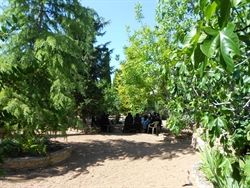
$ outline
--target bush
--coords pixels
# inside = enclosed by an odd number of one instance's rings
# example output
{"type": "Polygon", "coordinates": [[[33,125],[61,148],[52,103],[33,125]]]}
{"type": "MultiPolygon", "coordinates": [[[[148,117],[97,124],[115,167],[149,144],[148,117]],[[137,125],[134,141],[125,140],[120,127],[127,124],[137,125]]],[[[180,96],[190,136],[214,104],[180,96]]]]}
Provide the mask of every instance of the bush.
{"type": "Polygon", "coordinates": [[[212,148],[209,146],[205,146],[204,151],[200,151],[203,162],[201,169],[206,175],[207,178],[212,182],[215,187],[232,187],[245,188],[249,187],[250,181],[250,156],[248,155],[247,155],[243,157],[233,156],[235,155],[226,156],[225,153],[216,148],[212,148]]]}
{"type": "Polygon", "coordinates": [[[0,162],[3,162],[4,158],[12,157],[33,156],[44,156],[47,154],[46,147],[46,143],[48,139],[45,137],[41,136],[30,138],[27,137],[23,135],[16,135],[16,136],[12,138],[8,138],[4,139],[0,142],[0,162]]]}

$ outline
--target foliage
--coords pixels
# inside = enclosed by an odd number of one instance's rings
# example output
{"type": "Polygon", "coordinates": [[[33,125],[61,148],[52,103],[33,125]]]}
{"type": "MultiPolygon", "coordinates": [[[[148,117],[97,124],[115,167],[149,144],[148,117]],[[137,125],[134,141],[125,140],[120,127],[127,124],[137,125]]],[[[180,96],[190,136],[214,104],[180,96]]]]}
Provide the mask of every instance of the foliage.
{"type": "Polygon", "coordinates": [[[208,134],[204,137],[210,148],[219,146],[221,150],[207,149],[204,155],[204,161],[208,160],[206,171],[210,172],[210,178],[220,186],[235,186],[243,187],[248,184],[250,141],[249,137],[250,113],[250,65],[249,61],[250,5],[249,1],[241,0],[236,1],[224,0],[209,1],[205,0],[197,1],[179,1],[160,0],[156,12],[156,18],[157,24],[153,30],[145,25],[139,30],[129,36],[130,45],[125,48],[126,60],[121,65],[121,71],[117,80],[117,88],[122,101],[122,105],[129,109],[142,109],[149,106],[147,100],[156,99],[167,109],[168,115],[167,123],[172,131],[176,133],[190,125],[202,126],[208,134]],[[209,162],[209,158],[221,160],[209,162]]]}
{"type": "Polygon", "coordinates": [[[0,23],[1,27],[0,38],[4,42],[0,44],[0,128],[4,129],[4,138],[1,142],[0,153],[0,162],[3,162],[4,157],[30,153],[34,155],[46,154],[46,140],[38,136],[44,133],[53,132],[56,134],[59,130],[64,136],[69,126],[74,127],[83,128],[85,117],[91,114],[103,109],[104,93],[103,91],[110,82],[110,73],[111,69],[109,65],[111,50],[108,49],[108,43],[101,45],[96,45],[96,37],[105,35],[101,31],[109,23],[99,16],[95,10],[81,6],[77,0],[33,0],[29,1],[17,0],[10,0],[0,17],[0,23]],[[84,120],[82,121],[77,117],[78,115],[84,120]],[[18,136],[11,138],[13,134],[18,136]]]}
{"type": "Polygon", "coordinates": [[[106,111],[109,114],[119,115],[120,111],[120,99],[119,99],[117,90],[114,88],[114,84],[113,84],[111,85],[109,86],[111,87],[106,87],[104,90],[104,105],[106,108],[105,112],[106,111]]]}
{"type": "Polygon", "coordinates": [[[107,23],[93,9],[82,7],[79,2],[75,0],[67,1],[62,0],[58,1],[41,1],[35,0],[28,2],[20,0],[16,1],[11,0],[1,16],[2,31],[13,31],[1,46],[0,65],[0,82],[1,86],[0,93],[0,126],[5,128],[6,132],[10,131],[18,133],[21,130],[28,135],[40,132],[55,131],[53,132],[61,131],[65,134],[68,127],[78,125],[82,123],[75,117],[78,115],[82,116],[82,120],[87,115],[85,110],[99,96],[99,102],[91,106],[92,109],[99,105],[103,100],[103,95],[93,95],[92,91],[100,85],[96,80],[111,79],[106,74],[110,74],[109,59],[111,51],[107,48],[107,44],[94,47],[96,40],[96,36],[102,36],[101,30],[107,23]],[[105,67],[105,70],[93,70],[93,67],[100,67],[105,67]],[[20,14],[21,11],[22,16],[12,16],[20,14]],[[14,26],[11,22],[12,18],[14,22],[14,26]],[[14,28],[15,24],[19,26],[14,28]]]}
{"type": "MultiPolygon", "coordinates": [[[[221,164],[227,164],[230,159],[233,164],[232,173],[218,173],[219,178],[228,180],[225,182],[220,182],[227,187],[231,184],[235,186],[239,184],[241,186],[247,185],[246,176],[243,175],[242,171],[247,163],[243,163],[240,167],[238,161],[243,157],[243,161],[247,161],[247,155],[249,151],[250,143],[247,139],[247,133],[246,128],[249,124],[249,88],[248,79],[250,78],[249,69],[249,50],[247,44],[249,40],[249,36],[245,38],[241,38],[248,33],[247,25],[249,21],[249,15],[244,18],[241,15],[246,15],[250,8],[249,3],[246,5],[244,1],[235,3],[228,1],[217,1],[210,3],[205,1],[198,6],[202,20],[197,23],[195,28],[191,35],[187,35],[184,47],[184,52],[192,58],[190,64],[195,67],[192,76],[198,80],[196,91],[205,97],[199,97],[199,102],[197,106],[199,108],[199,112],[196,116],[197,123],[201,121],[203,126],[208,130],[209,142],[210,146],[214,146],[217,139],[220,139],[221,149],[227,156],[221,159],[221,164]]],[[[215,169],[219,170],[221,166],[217,165],[215,169]]],[[[215,153],[215,157],[220,158],[219,154],[215,153]]]]}
{"type": "Polygon", "coordinates": [[[18,16],[17,16],[13,14],[12,14],[10,19],[9,20],[5,20],[5,25],[7,25],[7,26],[6,28],[3,24],[1,27],[0,34],[0,39],[3,41],[7,40],[10,37],[11,33],[22,26],[18,21],[19,20],[23,18],[24,16],[24,15],[19,13],[18,16]]]}
{"type": "MultiPolygon", "coordinates": [[[[142,113],[146,111],[153,110],[157,110],[155,105],[163,105],[165,100],[165,94],[162,90],[161,84],[163,84],[161,77],[160,78],[161,68],[160,63],[158,55],[161,53],[161,49],[157,48],[158,43],[162,43],[164,41],[157,41],[155,36],[156,32],[146,25],[142,25],[142,30],[135,31],[132,35],[129,35],[130,46],[126,46],[124,50],[126,57],[126,61],[120,63],[121,67],[120,72],[117,72],[116,84],[116,88],[118,92],[121,99],[121,103],[124,113],[131,112],[134,114],[137,113],[142,113]]],[[[142,22],[143,15],[140,15],[140,22],[142,22]]],[[[129,27],[127,29],[128,34],[130,34],[129,27]]]]}
{"type": "Polygon", "coordinates": [[[1,153],[0,155],[4,157],[4,158],[13,157],[28,156],[26,155],[33,156],[43,156],[47,154],[46,145],[47,138],[45,137],[40,136],[29,138],[27,136],[23,135],[16,135],[15,137],[10,139],[10,138],[3,139],[0,143],[1,149],[2,147],[1,153]]]}
{"type": "Polygon", "coordinates": [[[209,146],[204,146],[204,151],[200,151],[203,164],[201,168],[205,173],[206,174],[208,179],[213,183],[215,187],[249,187],[246,185],[249,185],[250,181],[249,177],[250,171],[249,165],[250,161],[250,159],[248,156],[245,160],[241,158],[228,156],[223,153],[218,149],[220,148],[212,148],[209,146]]]}
{"type": "MultiPolygon", "coordinates": [[[[111,69],[109,64],[110,60],[110,56],[113,50],[109,50],[107,46],[110,43],[105,43],[107,44],[95,46],[93,51],[90,55],[85,58],[88,64],[89,68],[89,75],[81,75],[86,79],[85,86],[86,90],[85,93],[81,93],[77,92],[74,93],[75,98],[78,105],[78,111],[83,120],[87,117],[91,117],[98,114],[102,114],[103,112],[107,111],[108,106],[106,106],[105,102],[106,95],[105,90],[109,88],[111,83],[111,79],[110,76],[112,68],[111,69]]],[[[106,23],[95,27],[97,31],[103,27],[106,23]]],[[[102,35],[100,32],[98,35],[102,35]]]]}

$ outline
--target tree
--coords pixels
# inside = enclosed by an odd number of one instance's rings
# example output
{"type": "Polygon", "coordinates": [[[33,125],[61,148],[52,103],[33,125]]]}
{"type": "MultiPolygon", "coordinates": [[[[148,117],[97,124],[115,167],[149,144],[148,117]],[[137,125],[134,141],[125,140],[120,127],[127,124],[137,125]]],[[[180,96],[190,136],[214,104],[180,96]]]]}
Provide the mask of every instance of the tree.
{"type": "Polygon", "coordinates": [[[121,62],[121,71],[118,76],[118,80],[117,89],[121,98],[121,103],[126,113],[129,111],[133,113],[141,113],[146,112],[150,110],[160,110],[156,107],[165,103],[166,97],[165,92],[161,92],[165,89],[161,86],[164,84],[161,77],[162,67],[163,62],[159,59],[166,55],[166,53],[162,53],[164,48],[160,47],[164,41],[156,37],[159,35],[159,31],[153,29],[147,25],[142,23],[143,16],[141,10],[142,6],[137,3],[135,7],[137,20],[142,24],[142,28],[138,30],[131,34],[129,26],[128,25],[127,30],[129,37],[129,45],[124,48],[124,52],[126,56],[126,60],[123,62],[121,62]]]}
{"type": "MultiPolygon", "coordinates": [[[[208,176],[215,186],[222,187],[245,187],[249,185],[250,163],[249,157],[250,147],[249,106],[250,102],[249,93],[250,64],[249,59],[249,11],[250,5],[248,1],[231,1],[223,0],[209,1],[205,0],[199,1],[176,1],[160,0],[156,14],[157,25],[151,35],[141,35],[147,31],[144,25],[129,38],[131,42],[130,46],[125,49],[127,59],[121,67],[121,72],[119,80],[120,88],[119,92],[132,102],[131,106],[138,103],[132,100],[137,97],[128,91],[132,82],[132,90],[141,86],[141,80],[134,77],[142,70],[151,71],[141,68],[148,66],[152,60],[157,63],[155,70],[159,70],[156,75],[151,74],[150,81],[157,78],[156,87],[157,93],[162,95],[161,99],[166,102],[165,107],[170,111],[170,116],[167,121],[171,131],[176,133],[190,125],[196,125],[197,129],[201,124],[204,131],[201,136],[209,145],[203,155],[205,172],[208,172],[208,176]],[[140,47],[140,52],[132,53],[140,47]],[[154,38],[153,42],[148,38],[154,38]]],[[[144,90],[149,89],[151,85],[143,84],[144,90]]]]}
{"type": "MultiPolygon", "coordinates": [[[[94,46],[94,44],[98,41],[94,40],[93,42],[93,50],[90,54],[85,56],[85,61],[87,62],[89,69],[89,74],[81,74],[86,80],[85,86],[86,90],[85,93],[81,93],[77,92],[74,93],[78,108],[79,115],[81,116],[83,121],[85,122],[86,117],[91,117],[96,115],[101,114],[106,111],[107,111],[107,107],[106,107],[104,102],[105,98],[105,90],[110,87],[111,83],[111,79],[110,77],[112,69],[109,64],[110,62],[110,57],[113,51],[108,48],[109,42],[105,44],[94,46]]],[[[105,34],[100,32],[108,22],[101,23],[99,19],[95,23],[95,29],[97,33],[97,36],[101,36],[105,34]]]]}
{"type": "Polygon", "coordinates": [[[243,1],[216,1],[210,2],[204,1],[198,5],[197,8],[201,20],[194,24],[197,27],[187,35],[184,50],[187,56],[191,56],[189,67],[193,67],[192,77],[194,78],[194,86],[197,92],[195,101],[197,110],[196,118],[197,122],[202,122],[203,127],[208,133],[207,141],[211,148],[204,154],[205,158],[205,162],[209,162],[209,156],[213,156],[220,159],[219,163],[212,161],[212,163],[206,163],[207,167],[210,171],[211,179],[216,186],[224,186],[228,187],[241,186],[243,187],[249,184],[250,180],[249,155],[250,144],[249,133],[249,81],[249,49],[248,45],[249,39],[249,13],[250,3],[243,1]],[[215,164],[216,172],[212,168],[215,164]]]}
{"type": "MultiPolygon", "coordinates": [[[[0,100],[1,126],[3,126],[8,130],[15,128],[17,131],[23,130],[26,135],[31,135],[38,131],[62,131],[64,134],[69,125],[74,125],[80,122],[75,118],[77,106],[74,94],[77,92],[85,96],[86,91],[86,86],[88,82],[90,68],[86,59],[94,53],[93,43],[98,32],[95,27],[95,23],[101,23],[98,14],[92,9],[82,7],[77,0],[52,0],[48,1],[32,0],[28,1],[16,0],[18,1],[10,0],[8,8],[3,13],[0,18],[1,24],[4,25],[6,21],[10,20],[12,14],[17,15],[21,12],[25,16],[17,22],[21,25],[1,47],[1,57],[0,55],[1,69],[0,75],[1,81],[0,100]]],[[[7,29],[11,26],[6,26],[7,29]]]]}

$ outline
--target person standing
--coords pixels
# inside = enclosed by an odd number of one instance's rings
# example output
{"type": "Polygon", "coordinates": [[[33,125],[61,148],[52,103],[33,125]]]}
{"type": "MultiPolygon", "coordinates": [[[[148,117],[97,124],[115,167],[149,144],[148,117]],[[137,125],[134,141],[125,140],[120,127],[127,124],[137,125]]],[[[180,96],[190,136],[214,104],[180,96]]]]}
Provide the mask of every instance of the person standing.
{"type": "Polygon", "coordinates": [[[134,121],[133,117],[131,113],[128,113],[128,114],[125,119],[123,131],[124,132],[131,130],[133,126],[133,121],[134,121]]]}
{"type": "Polygon", "coordinates": [[[137,113],[134,119],[134,125],[136,132],[141,132],[142,131],[142,127],[141,118],[139,114],[140,113],[137,113]]]}

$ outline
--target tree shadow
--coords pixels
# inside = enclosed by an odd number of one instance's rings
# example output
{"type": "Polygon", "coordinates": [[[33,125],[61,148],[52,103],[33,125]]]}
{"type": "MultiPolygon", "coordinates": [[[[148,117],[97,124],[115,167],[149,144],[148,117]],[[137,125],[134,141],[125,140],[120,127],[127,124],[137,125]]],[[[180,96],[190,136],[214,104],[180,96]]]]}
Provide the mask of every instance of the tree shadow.
{"type": "Polygon", "coordinates": [[[98,166],[103,164],[101,163],[108,159],[111,160],[123,160],[128,159],[131,161],[138,160],[143,158],[149,161],[153,158],[159,158],[159,160],[171,160],[178,157],[178,153],[187,154],[195,154],[195,150],[194,150],[187,144],[181,144],[177,143],[173,144],[160,141],[156,143],[140,142],[130,141],[122,139],[118,137],[118,139],[114,140],[93,140],[90,142],[70,142],[66,145],[72,148],[72,153],[70,157],[66,160],[53,166],[49,166],[44,168],[32,169],[24,169],[13,171],[7,171],[6,175],[0,179],[4,181],[21,181],[33,179],[44,179],[48,177],[52,177],[59,176],[66,174],[71,171],[77,176],[83,173],[88,173],[87,168],[90,166],[98,166]]]}

